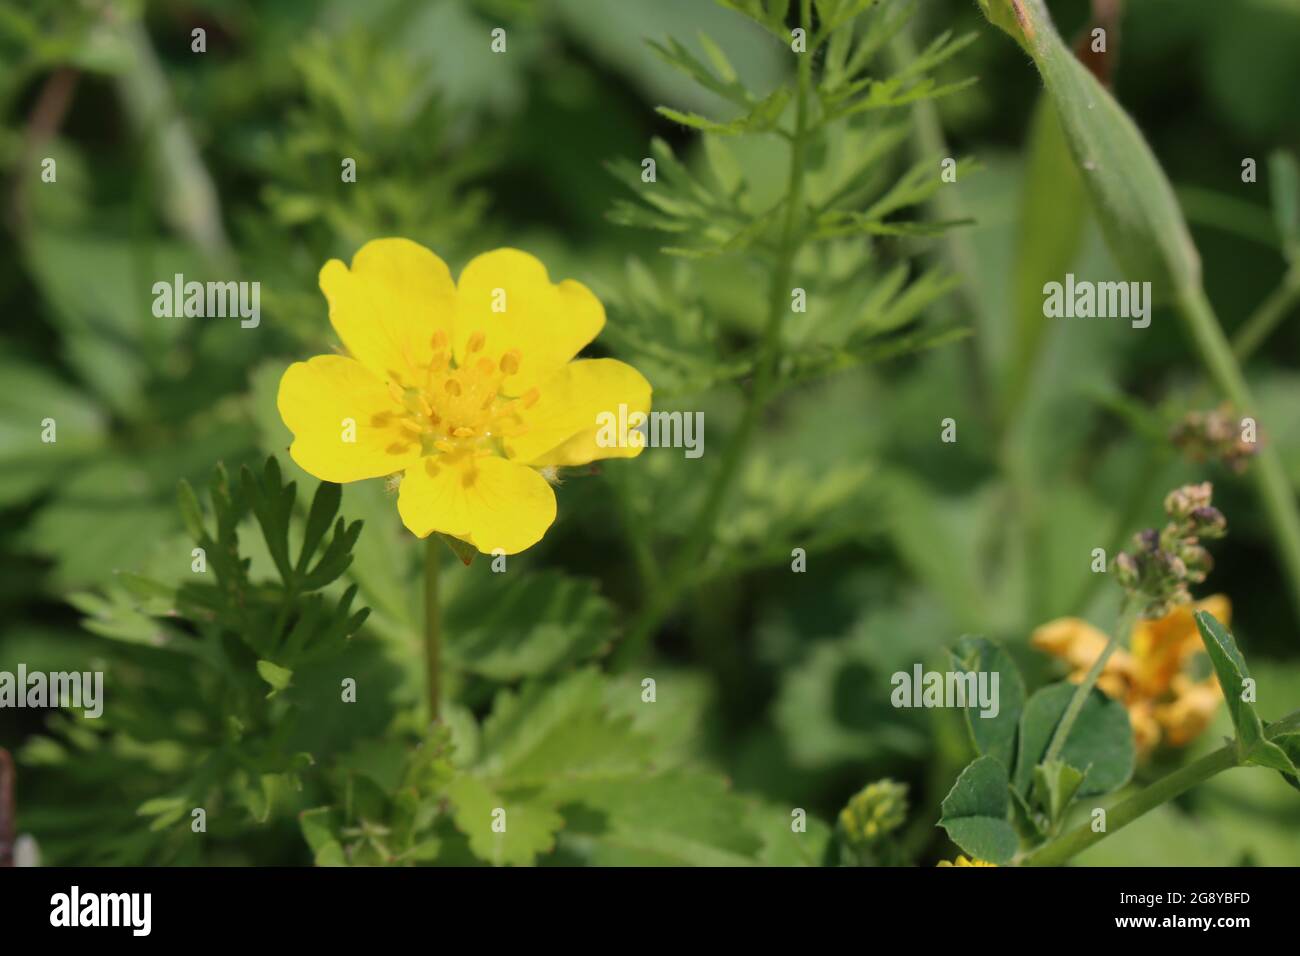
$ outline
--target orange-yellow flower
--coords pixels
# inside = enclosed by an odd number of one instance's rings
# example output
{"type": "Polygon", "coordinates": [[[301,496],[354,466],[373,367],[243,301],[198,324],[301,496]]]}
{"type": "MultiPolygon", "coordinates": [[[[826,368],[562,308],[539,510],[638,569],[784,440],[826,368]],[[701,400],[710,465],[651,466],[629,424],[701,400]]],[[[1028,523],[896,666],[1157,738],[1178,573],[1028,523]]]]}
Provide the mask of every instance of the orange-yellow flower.
{"type": "MultiPolygon", "coordinates": [[[[1223,695],[1211,670],[1201,677],[1193,673],[1194,662],[1204,649],[1192,614],[1205,609],[1227,625],[1232,610],[1226,596],[1216,595],[1196,603],[1177,606],[1162,618],[1137,622],[1131,634],[1130,650],[1117,649],[1108,660],[1096,685],[1106,694],[1126,704],[1139,752],[1146,753],[1161,741],[1173,746],[1184,746],[1202,733],[1211,722],[1223,695]]],[[[1071,669],[1069,680],[1078,683],[1108,643],[1105,634],[1079,618],[1060,618],[1038,628],[1031,639],[1034,646],[1065,661],[1071,669]]]]}
{"type": "Polygon", "coordinates": [[[370,241],[355,254],[350,268],[337,259],[324,264],[319,282],[329,305],[329,318],[348,355],[321,355],[289,366],[280,383],[277,409],[294,436],[289,455],[305,470],[323,480],[345,482],[402,473],[397,509],[406,527],[421,538],[437,531],[466,541],[482,552],[517,553],[538,542],[555,518],[555,494],[542,472],[610,457],[635,457],[643,442],[597,442],[601,413],[649,413],[652,387],[633,367],[612,359],[573,360],[605,325],[604,307],[589,289],[572,279],[552,284],[543,263],[526,253],[506,247],[473,258],[454,283],[448,268],[433,252],[406,238],[370,241]]]}
{"type": "Polygon", "coordinates": [[[996,864],[977,859],[969,859],[963,855],[959,855],[955,861],[950,862],[945,860],[941,861],[936,865],[939,867],[996,867],[996,864]]]}

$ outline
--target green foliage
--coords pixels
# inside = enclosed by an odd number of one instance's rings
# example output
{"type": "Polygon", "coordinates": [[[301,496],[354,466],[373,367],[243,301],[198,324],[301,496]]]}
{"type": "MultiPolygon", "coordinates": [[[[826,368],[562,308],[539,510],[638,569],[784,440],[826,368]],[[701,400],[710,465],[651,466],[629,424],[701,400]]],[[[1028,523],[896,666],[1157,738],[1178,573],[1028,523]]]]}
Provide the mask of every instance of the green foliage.
{"type": "Polygon", "coordinates": [[[995,757],[1006,769],[1015,766],[1017,731],[1025,703],[1025,688],[1018,667],[1002,647],[984,638],[963,637],[948,654],[953,671],[999,675],[998,714],[992,717],[981,716],[978,702],[968,701],[963,713],[966,725],[978,754],[995,757]]]}
{"type": "Polygon", "coordinates": [[[344,661],[357,665],[349,643],[367,619],[368,609],[352,609],[357,587],[324,593],[347,568],[361,525],[334,519],[339,506],[339,486],[322,483],[314,497],[294,564],[289,561],[289,537],[295,484],[285,484],[273,458],[259,474],[245,468],[236,484],[219,465],[212,480],[210,515],[205,515],[190,485],[182,482],[178,502],[196,548],[180,547],[177,563],[188,567],[172,582],[124,573],[106,595],[78,594],[72,600],[87,616],[85,628],[108,639],[99,647],[110,682],[132,690],[123,700],[114,700],[100,720],[61,720],[50,737],[37,738],[23,750],[27,763],[59,767],[85,799],[83,809],[96,809],[117,822],[113,836],[84,845],[79,818],[49,813],[50,857],[67,853],[84,862],[195,861],[204,855],[190,828],[193,809],[204,809],[212,837],[220,843],[241,841],[262,825],[291,813],[320,755],[300,748],[302,727],[340,700],[338,681],[329,678],[344,661]],[[239,543],[251,517],[275,558],[277,581],[253,574],[239,543]],[[124,759],[132,774],[128,792],[140,794],[133,821],[114,800],[124,759]]]}
{"type": "Polygon", "coordinates": [[[1007,819],[1010,811],[1009,783],[1006,769],[996,758],[983,755],[964,769],[943,802],[940,823],[952,840],[973,857],[1001,865],[1010,861],[1017,849],[1018,839],[1015,831],[1007,819]]]}
{"type": "MultiPolygon", "coordinates": [[[[103,669],[109,704],[98,721],[70,712],[0,711],[0,738],[18,755],[18,822],[52,863],[922,865],[962,852],[1015,864],[1066,838],[1096,803],[1112,814],[1235,731],[1231,752],[1297,784],[1300,732],[1268,708],[1300,698],[1293,618],[1269,555],[1285,525],[1251,505],[1243,479],[1180,459],[1166,437],[1172,419],[1218,400],[1160,312],[1149,334],[1042,318],[1041,288],[1051,279],[1190,265],[1184,224],[1163,231],[1175,190],[1205,254],[1210,291],[1229,320],[1263,307],[1233,340],[1260,402],[1246,404],[1285,469],[1274,499],[1300,486],[1294,312],[1300,250],[1294,159],[1270,154],[1268,187],[1236,182],[1239,161],[1293,141],[1296,16],[1287,4],[1129,4],[1120,36],[1118,88],[1143,137],[1044,28],[1033,57],[1053,57],[1045,96],[1018,47],[982,33],[976,4],[853,0],[670,0],[230,5],[208,24],[209,53],[188,53],[189,8],[152,0],[105,19],[93,6],[25,2],[0,12],[0,163],[7,181],[0,294],[7,306],[0,411],[0,668],[103,669]],[[336,346],[316,280],[322,264],[380,235],[405,235],[432,247],[453,269],[495,245],[525,248],[598,293],[609,319],[592,351],[629,360],[653,383],[656,409],[704,412],[708,434],[702,461],[669,449],[558,476],[561,521],[503,574],[458,552],[443,565],[444,720],[423,725],[418,545],[399,525],[383,481],[321,485],[292,463],[275,396],[286,363],[336,346]],[[1117,595],[1088,565],[1090,548],[1116,553],[1169,486],[1213,478],[1234,526],[1207,587],[1229,596],[1259,684],[1259,709],[1233,695],[1199,742],[1132,761],[1132,729],[1118,704],[1093,692],[1056,760],[1045,753],[1070,694],[1026,636],[1058,614],[1109,620],[1117,595]],[[1000,674],[999,717],[890,707],[890,675],[919,663],[1000,674]],[[151,314],[150,284],[175,275],[261,281],[261,328],[151,314]],[[847,808],[891,830],[864,850],[841,826],[847,808]],[[908,807],[864,798],[886,776],[907,787],[908,807]],[[484,38],[506,25],[510,54],[492,55],[484,38]],[[34,161],[58,159],[58,184],[41,182],[34,161]],[[57,420],[58,443],[39,441],[45,417],[57,420]],[[959,440],[935,440],[950,416],[959,440]]],[[[1072,858],[1084,864],[1292,864],[1298,855],[1295,792],[1273,773],[1210,778],[1072,858]]],[[[1224,688],[1247,675],[1234,638],[1208,619],[1198,622],[1224,688]]],[[[993,20],[1029,45],[1016,12],[1045,13],[1038,1],[980,0],[993,20]]]]}
{"type": "Polygon", "coordinates": [[[1254,706],[1254,683],[1251,679],[1245,661],[1232,635],[1208,612],[1201,611],[1196,613],[1196,623],[1210,657],[1236,731],[1236,748],[1240,762],[1276,769],[1293,780],[1298,772],[1292,757],[1294,747],[1290,750],[1265,736],[1263,723],[1254,706]]]}

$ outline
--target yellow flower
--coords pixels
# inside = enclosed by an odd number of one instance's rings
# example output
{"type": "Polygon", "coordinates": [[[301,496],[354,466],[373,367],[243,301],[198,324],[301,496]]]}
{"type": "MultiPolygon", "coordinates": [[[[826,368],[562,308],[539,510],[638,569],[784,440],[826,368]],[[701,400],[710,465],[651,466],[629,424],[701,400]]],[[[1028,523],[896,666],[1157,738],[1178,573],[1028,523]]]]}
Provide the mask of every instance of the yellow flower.
{"type": "MultiPolygon", "coordinates": [[[[1214,674],[1194,680],[1189,670],[1203,648],[1193,615],[1196,610],[1207,610],[1226,625],[1230,621],[1231,607],[1225,596],[1215,595],[1197,603],[1178,606],[1160,619],[1138,621],[1131,634],[1130,650],[1117,649],[1106,664],[1096,686],[1108,695],[1126,704],[1138,751],[1145,755],[1162,740],[1172,746],[1184,746],[1202,733],[1211,723],[1222,695],[1214,674]]],[[[1031,639],[1034,646],[1065,661],[1071,668],[1069,679],[1078,683],[1100,654],[1108,640],[1104,634],[1079,618],[1060,618],[1038,628],[1031,639]]]]}
{"type": "Polygon", "coordinates": [[[936,867],[996,867],[996,864],[977,859],[969,859],[963,855],[959,855],[954,862],[950,862],[945,860],[938,863],[936,867]]]}
{"type": "Polygon", "coordinates": [[[294,436],[289,455],[306,471],[323,480],[345,482],[402,473],[397,509],[406,527],[420,538],[437,531],[464,540],[483,552],[517,553],[538,542],[555,518],[557,501],[544,472],[610,457],[635,457],[641,450],[638,432],[598,442],[598,424],[605,412],[634,426],[650,409],[651,385],[633,367],[612,359],[573,360],[577,353],[597,336],[606,321],[603,306],[590,290],[572,279],[552,284],[543,263],[526,253],[506,247],[474,257],[454,283],[447,266],[431,251],[407,239],[393,238],[370,241],[355,254],[350,268],[337,259],[326,263],[318,277],[333,327],[349,354],[319,356],[289,366],[280,383],[277,409],[294,436]]]}

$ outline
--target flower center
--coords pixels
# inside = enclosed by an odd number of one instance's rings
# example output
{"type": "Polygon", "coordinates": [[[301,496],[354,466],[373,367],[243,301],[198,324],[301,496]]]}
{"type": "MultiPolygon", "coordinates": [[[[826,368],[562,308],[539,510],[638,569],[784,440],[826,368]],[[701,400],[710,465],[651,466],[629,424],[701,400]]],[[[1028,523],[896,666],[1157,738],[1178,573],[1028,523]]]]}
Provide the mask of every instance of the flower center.
{"type": "Polygon", "coordinates": [[[422,454],[469,452],[477,455],[503,453],[502,440],[523,432],[521,411],[534,405],[540,396],[535,387],[516,399],[500,394],[504,380],[519,371],[522,355],[518,349],[509,349],[495,361],[485,353],[486,335],[481,329],[471,335],[462,362],[457,365],[452,354],[446,333],[440,330],[432,337],[433,357],[420,382],[403,386],[394,381],[389,384],[390,395],[404,408],[399,427],[421,442],[422,454]]]}

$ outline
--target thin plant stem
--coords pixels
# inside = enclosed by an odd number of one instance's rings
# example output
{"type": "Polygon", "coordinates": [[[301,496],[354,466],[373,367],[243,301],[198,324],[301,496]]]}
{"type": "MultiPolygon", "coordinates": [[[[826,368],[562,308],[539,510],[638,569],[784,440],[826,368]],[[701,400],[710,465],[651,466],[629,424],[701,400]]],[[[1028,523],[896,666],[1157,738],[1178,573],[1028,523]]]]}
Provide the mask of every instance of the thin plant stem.
{"type": "Polygon", "coordinates": [[[1025,866],[1050,866],[1062,864],[1108,835],[1122,828],[1156,807],[1181,794],[1195,785],[1237,765],[1238,760],[1235,741],[1164,777],[1118,804],[1107,812],[1105,831],[1094,831],[1091,824],[1085,824],[1048,843],[1022,861],[1025,866]]]}
{"type": "Polygon", "coordinates": [[[1090,693],[1104,669],[1106,663],[1118,647],[1121,641],[1131,628],[1136,616],[1127,603],[1122,607],[1115,629],[1102,652],[1077,687],[1053,734],[1042,763],[1050,763],[1058,758],[1068,739],[1070,732],[1090,693]]]}
{"type": "MultiPolygon", "coordinates": [[[[1241,765],[1236,740],[1166,776],[1119,803],[1107,812],[1105,831],[1095,831],[1089,822],[1042,846],[1024,859],[1022,866],[1046,866],[1061,865],[1091,846],[1152,810],[1223,771],[1241,765]]],[[[1269,740],[1300,728],[1300,711],[1296,711],[1269,726],[1264,733],[1269,740]]]]}
{"type": "MultiPolygon", "coordinates": [[[[794,260],[800,248],[796,228],[803,201],[804,160],[808,135],[808,105],[811,82],[811,54],[803,54],[798,57],[795,126],[790,141],[790,163],[784,200],[785,214],[770,292],[768,313],[764,327],[754,379],[738,425],[723,454],[723,458],[693,524],[691,534],[666,573],[661,586],[653,594],[621,649],[619,660],[626,661],[637,654],[687,588],[712,539],[722,508],[729,496],[772,393],[780,356],[780,325],[788,305],[794,260]]],[[[801,0],[800,21],[806,31],[811,29],[811,0],[801,0]]]]}
{"type": "MultiPolygon", "coordinates": [[[[1181,290],[1177,297],[1177,307],[1188,327],[1203,362],[1220,391],[1242,415],[1255,414],[1257,406],[1242,374],[1240,366],[1202,289],[1197,286],[1181,290]]],[[[1251,470],[1285,569],[1294,607],[1300,612],[1300,510],[1279,456],[1275,448],[1264,442],[1260,448],[1251,470]]]]}
{"type": "Polygon", "coordinates": [[[426,539],[423,583],[424,587],[425,615],[423,640],[426,672],[426,690],[430,721],[439,720],[441,700],[441,613],[438,590],[441,553],[439,539],[432,534],[426,539]]]}
{"type": "Polygon", "coordinates": [[[1300,261],[1296,261],[1290,268],[1277,288],[1259,307],[1243,326],[1233,340],[1233,349],[1239,361],[1245,362],[1273,332],[1280,323],[1300,302],[1300,261]]]}

